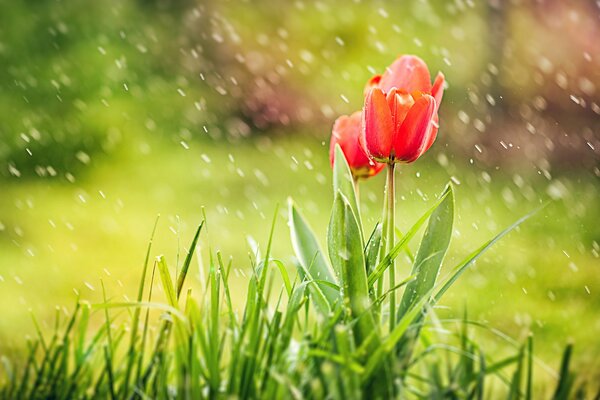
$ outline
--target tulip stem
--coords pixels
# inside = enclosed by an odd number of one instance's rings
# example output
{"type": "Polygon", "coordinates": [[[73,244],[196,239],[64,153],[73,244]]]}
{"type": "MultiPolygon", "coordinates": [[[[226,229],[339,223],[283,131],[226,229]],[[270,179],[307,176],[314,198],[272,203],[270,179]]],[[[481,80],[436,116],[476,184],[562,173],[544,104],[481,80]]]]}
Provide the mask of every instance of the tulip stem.
{"type": "MultiPolygon", "coordinates": [[[[395,179],[394,172],[396,163],[390,162],[387,169],[387,176],[385,188],[384,199],[382,222],[381,239],[379,255],[379,262],[382,262],[386,256],[391,251],[394,246],[395,236],[395,179]]],[[[392,330],[395,324],[396,297],[394,292],[390,292],[389,297],[390,301],[389,306],[389,310],[390,330],[392,330]]],[[[392,289],[395,285],[395,260],[392,260],[389,268],[389,288],[392,289]]],[[[377,282],[377,298],[381,298],[383,293],[384,281],[383,275],[377,282]]],[[[376,310],[381,319],[381,304],[376,310]]]]}
{"type": "MultiPolygon", "coordinates": [[[[395,162],[389,162],[387,170],[387,220],[387,253],[390,253],[394,246],[395,238],[395,178],[394,174],[395,166],[395,162]]],[[[389,306],[389,315],[390,331],[393,331],[395,325],[396,303],[396,293],[392,290],[395,286],[395,259],[391,261],[389,268],[389,287],[391,291],[390,293],[389,306]]]]}
{"type": "MultiPolygon", "coordinates": [[[[387,254],[387,244],[388,211],[388,193],[390,189],[388,180],[386,182],[383,199],[384,198],[382,217],[381,237],[380,244],[379,253],[379,257],[378,262],[381,263],[384,259],[387,254]]],[[[377,294],[376,298],[380,299],[383,295],[384,278],[383,275],[377,280],[377,294]]],[[[381,322],[381,304],[380,302],[376,309],[376,314],[381,322]]]]}

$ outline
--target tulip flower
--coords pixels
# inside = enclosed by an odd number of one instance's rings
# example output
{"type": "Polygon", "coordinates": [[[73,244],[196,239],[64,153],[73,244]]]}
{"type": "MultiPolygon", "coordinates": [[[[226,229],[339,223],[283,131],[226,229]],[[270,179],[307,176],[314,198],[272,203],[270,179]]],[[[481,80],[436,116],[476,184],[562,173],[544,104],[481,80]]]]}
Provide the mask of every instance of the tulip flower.
{"type": "Polygon", "coordinates": [[[433,84],[431,83],[429,71],[424,61],[415,56],[401,56],[380,76],[373,77],[367,85],[363,117],[364,142],[369,153],[375,160],[388,163],[410,163],[417,159],[430,148],[436,137],[438,129],[438,109],[443,95],[444,75],[439,72],[433,84]]]}
{"type": "MultiPolygon", "coordinates": [[[[444,75],[439,72],[432,85],[428,68],[424,61],[415,56],[406,55],[400,57],[381,75],[374,76],[366,85],[361,139],[364,143],[369,155],[376,161],[388,164],[380,253],[380,261],[393,249],[395,238],[395,188],[394,167],[396,163],[411,163],[418,159],[431,147],[437,135],[438,127],[438,110],[443,95],[444,75]]],[[[396,310],[396,292],[389,294],[389,314],[390,330],[395,326],[396,310]]],[[[389,267],[389,288],[395,288],[395,261],[389,267]]],[[[377,297],[381,296],[383,289],[383,279],[379,280],[377,297]]]]}
{"type": "Polygon", "coordinates": [[[332,167],[334,162],[335,148],[336,144],[339,144],[341,149],[345,156],[355,181],[361,178],[367,178],[375,175],[381,171],[385,165],[374,161],[370,158],[361,140],[360,141],[362,119],[360,110],[349,116],[344,115],[339,117],[335,122],[333,127],[330,145],[330,160],[332,167]]]}

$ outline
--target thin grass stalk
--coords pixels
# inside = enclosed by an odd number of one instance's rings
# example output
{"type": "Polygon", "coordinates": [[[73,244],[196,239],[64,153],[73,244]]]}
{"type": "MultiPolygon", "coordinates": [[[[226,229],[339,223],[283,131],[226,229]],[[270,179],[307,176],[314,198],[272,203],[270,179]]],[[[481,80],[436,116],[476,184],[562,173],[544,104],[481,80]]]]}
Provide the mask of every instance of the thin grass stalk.
{"type": "MultiPolygon", "coordinates": [[[[138,358],[135,380],[136,385],[140,385],[141,374],[143,366],[144,354],[146,347],[147,338],[149,323],[149,316],[150,310],[149,306],[146,310],[144,321],[144,326],[142,334],[142,338],[139,350],[140,354],[138,358]]],[[[156,269],[156,263],[154,263],[151,276],[148,297],[148,303],[150,303],[152,299],[153,288],[156,269]]]]}
{"type": "MultiPolygon", "coordinates": [[[[123,383],[121,396],[126,399],[129,389],[129,383],[132,369],[135,361],[136,353],[135,347],[138,335],[138,323],[141,310],[140,308],[135,308],[133,316],[131,334],[126,367],[125,378],[123,383]]],[[[148,245],[143,266],[143,268],[138,289],[137,301],[142,302],[146,277],[149,259],[153,241],[160,215],[157,215],[148,245]]]]}

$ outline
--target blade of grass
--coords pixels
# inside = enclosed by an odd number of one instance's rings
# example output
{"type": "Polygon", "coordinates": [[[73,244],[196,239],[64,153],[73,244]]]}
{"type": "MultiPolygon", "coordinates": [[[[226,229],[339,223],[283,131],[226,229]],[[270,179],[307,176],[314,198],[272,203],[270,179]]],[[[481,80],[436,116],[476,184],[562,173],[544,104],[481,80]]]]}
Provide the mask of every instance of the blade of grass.
{"type": "Polygon", "coordinates": [[[195,251],[200,234],[204,224],[203,220],[198,227],[188,251],[187,255],[181,270],[177,279],[177,288],[176,295],[177,299],[179,299],[183,286],[186,277],[195,251]]]}
{"type": "Polygon", "coordinates": [[[565,348],[562,358],[559,372],[559,376],[557,386],[552,399],[555,400],[565,400],[569,399],[570,394],[573,384],[573,377],[569,370],[570,364],[573,348],[572,344],[568,344],[565,348]]]}
{"type": "Polygon", "coordinates": [[[533,338],[531,334],[527,337],[527,364],[526,397],[525,395],[526,400],[533,400],[533,338]]]}
{"type": "MultiPolygon", "coordinates": [[[[140,313],[141,309],[137,308],[134,311],[131,328],[131,332],[124,380],[122,386],[121,397],[126,398],[129,392],[129,383],[132,370],[136,355],[135,349],[138,333],[138,328],[140,313]]],[[[142,302],[147,271],[150,254],[156,230],[160,216],[160,214],[156,217],[147,248],[141,276],[138,288],[137,302],[142,302]]]]}

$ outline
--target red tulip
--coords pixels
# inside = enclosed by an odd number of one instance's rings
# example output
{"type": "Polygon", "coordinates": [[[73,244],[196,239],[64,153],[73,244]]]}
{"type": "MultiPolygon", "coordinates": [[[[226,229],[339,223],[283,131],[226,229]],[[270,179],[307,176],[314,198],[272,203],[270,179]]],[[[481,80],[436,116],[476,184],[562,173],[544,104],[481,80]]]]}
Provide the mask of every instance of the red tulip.
{"type": "Polygon", "coordinates": [[[381,171],[385,165],[373,161],[368,155],[360,139],[361,131],[361,112],[357,111],[350,116],[340,116],[334,123],[331,139],[330,148],[330,160],[333,167],[336,144],[339,144],[346,158],[355,179],[371,177],[375,175],[381,171]]]}
{"type": "Polygon", "coordinates": [[[410,163],[419,158],[434,142],[438,129],[438,109],[443,95],[444,75],[439,72],[432,86],[428,69],[424,61],[415,56],[401,56],[380,76],[373,77],[367,85],[365,103],[363,114],[363,140],[370,155],[377,161],[390,163],[399,162],[410,163]]]}

